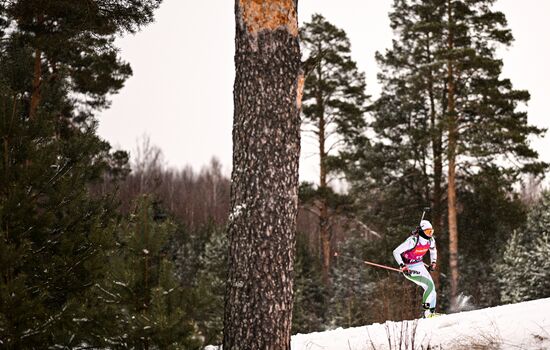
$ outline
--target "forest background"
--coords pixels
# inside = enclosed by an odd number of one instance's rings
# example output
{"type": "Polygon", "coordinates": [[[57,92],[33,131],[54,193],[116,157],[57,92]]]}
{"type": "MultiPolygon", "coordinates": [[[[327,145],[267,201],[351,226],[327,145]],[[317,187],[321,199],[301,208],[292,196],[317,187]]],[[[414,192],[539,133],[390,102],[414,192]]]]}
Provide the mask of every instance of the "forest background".
{"type": "MultiPolygon", "coordinates": [[[[503,15],[493,10],[492,1],[454,2],[457,26],[452,26],[456,40],[450,48],[444,36],[448,24],[442,1],[395,2],[390,17],[395,30],[393,46],[377,55],[381,93],[375,98],[370,95],[364,74],[352,58],[348,34],[320,15],[314,15],[301,27],[303,58],[314,57],[305,86],[303,104],[303,137],[311,137],[319,150],[318,181],[301,183],[296,250],[293,332],[305,332],[417,317],[420,292],[398,274],[365,267],[362,259],[393,265],[391,252],[417,224],[422,207],[430,204],[441,256],[437,279],[441,310],[453,310],[460,295],[469,297],[477,308],[549,296],[547,258],[549,250],[550,195],[541,184],[548,167],[531,147],[529,139],[544,132],[528,122],[524,104],[530,99],[527,90],[516,90],[503,72],[498,49],[511,44],[512,36],[503,15]],[[453,270],[447,218],[450,138],[446,131],[454,119],[460,136],[451,155],[456,156],[457,227],[460,233],[453,270]],[[457,119],[451,118],[446,65],[450,59],[460,70],[454,74],[457,119]],[[453,291],[452,272],[460,278],[453,291]]],[[[2,148],[0,226],[0,340],[5,348],[104,346],[115,348],[195,348],[221,342],[227,261],[226,223],[230,215],[230,181],[218,159],[201,169],[167,167],[162,149],[143,136],[133,154],[113,148],[97,135],[97,119],[109,106],[110,95],[122,90],[132,71],[117,49],[115,37],[137,31],[151,22],[159,1],[141,1],[134,7],[98,2],[91,9],[85,2],[65,1],[36,4],[31,1],[3,1],[0,16],[0,107],[2,148]]]]}

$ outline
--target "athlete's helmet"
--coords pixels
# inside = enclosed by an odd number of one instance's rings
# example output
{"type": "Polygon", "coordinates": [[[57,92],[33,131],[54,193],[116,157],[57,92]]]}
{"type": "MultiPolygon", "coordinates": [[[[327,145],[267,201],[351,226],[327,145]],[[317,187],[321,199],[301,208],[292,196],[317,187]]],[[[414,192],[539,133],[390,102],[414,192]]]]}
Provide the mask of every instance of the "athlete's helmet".
{"type": "Polygon", "coordinates": [[[433,232],[434,232],[433,228],[431,224],[428,220],[422,220],[420,223],[420,228],[424,233],[426,236],[431,237],[433,236],[433,232]]]}

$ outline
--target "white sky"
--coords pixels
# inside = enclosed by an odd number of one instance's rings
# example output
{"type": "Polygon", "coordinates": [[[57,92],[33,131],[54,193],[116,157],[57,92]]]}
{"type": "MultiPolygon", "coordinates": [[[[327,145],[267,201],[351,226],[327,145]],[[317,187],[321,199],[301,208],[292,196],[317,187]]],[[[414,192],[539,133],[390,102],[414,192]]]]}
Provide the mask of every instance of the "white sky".
{"type": "MultiPolygon", "coordinates": [[[[190,164],[196,171],[208,164],[214,155],[223,163],[225,173],[229,176],[232,162],[232,136],[234,63],[234,0],[199,1],[165,0],[155,15],[157,21],[134,36],[127,36],[117,41],[122,57],[132,65],[134,73],[120,93],[112,97],[112,107],[100,116],[99,134],[114,146],[134,153],[138,138],[148,134],[152,143],[162,149],[167,165],[180,168],[190,164]]],[[[528,109],[530,123],[540,127],[550,128],[550,119],[546,113],[550,66],[547,62],[550,55],[550,27],[546,24],[550,14],[550,0],[498,0],[495,7],[506,14],[515,39],[513,46],[501,53],[504,59],[504,76],[510,78],[517,89],[527,89],[532,94],[528,109]]],[[[313,13],[319,12],[332,23],[346,31],[352,43],[352,55],[367,78],[367,93],[376,98],[380,91],[376,79],[377,68],[374,58],[375,51],[381,51],[390,46],[393,37],[387,14],[394,0],[299,0],[299,22],[308,21],[313,13]]],[[[300,165],[300,180],[317,180],[317,158],[311,154],[312,142],[303,137],[303,154],[300,165]]],[[[534,140],[533,147],[540,152],[542,160],[550,162],[550,132],[544,139],[534,140]]]]}

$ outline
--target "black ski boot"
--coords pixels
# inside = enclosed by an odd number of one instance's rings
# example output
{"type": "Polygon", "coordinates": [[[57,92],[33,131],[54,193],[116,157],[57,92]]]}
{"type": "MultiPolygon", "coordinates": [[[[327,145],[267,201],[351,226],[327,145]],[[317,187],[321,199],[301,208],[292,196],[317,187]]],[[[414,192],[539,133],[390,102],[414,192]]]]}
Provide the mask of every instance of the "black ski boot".
{"type": "Polygon", "coordinates": [[[435,311],[435,308],[431,308],[429,303],[423,303],[422,306],[424,311],[423,312],[423,317],[425,318],[429,318],[434,317],[437,315],[435,311]]]}

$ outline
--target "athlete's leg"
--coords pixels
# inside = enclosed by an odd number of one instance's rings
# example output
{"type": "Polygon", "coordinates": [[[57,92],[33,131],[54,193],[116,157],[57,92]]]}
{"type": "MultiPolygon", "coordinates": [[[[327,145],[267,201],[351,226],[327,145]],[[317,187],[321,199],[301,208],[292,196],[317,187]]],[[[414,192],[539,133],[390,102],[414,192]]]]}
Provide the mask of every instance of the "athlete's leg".
{"type": "Polygon", "coordinates": [[[428,307],[425,308],[434,310],[436,306],[436,302],[437,296],[434,283],[429,273],[422,262],[418,264],[414,264],[409,266],[411,272],[410,276],[404,276],[408,279],[421,286],[424,290],[423,298],[422,303],[428,307]]]}

